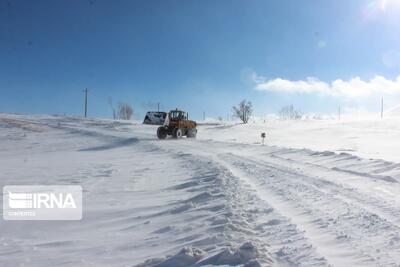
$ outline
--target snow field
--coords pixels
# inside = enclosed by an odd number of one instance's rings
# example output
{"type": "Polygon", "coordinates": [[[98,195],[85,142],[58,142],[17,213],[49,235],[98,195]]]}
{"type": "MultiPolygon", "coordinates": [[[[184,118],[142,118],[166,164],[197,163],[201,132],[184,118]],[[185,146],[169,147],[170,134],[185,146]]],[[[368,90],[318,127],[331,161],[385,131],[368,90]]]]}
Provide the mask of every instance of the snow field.
{"type": "Polygon", "coordinates": [[[244,125],[200,125],[198,140],[157,140],[155,136],[156,127],[127,122],[69,117],[0,114],[0,185],[35,184],[81,184],[84,189],[83,221],[0,222],[0,262],[2,266],[156,266],[160,267],[201,266],[397,266],[400,261],[400,167],[396,139],[400,130],[396,119],[380,121],[274,121],[244,125]],[[263,131],[267,132],[267,145],[261,147],[259,134],[263,131]]]}

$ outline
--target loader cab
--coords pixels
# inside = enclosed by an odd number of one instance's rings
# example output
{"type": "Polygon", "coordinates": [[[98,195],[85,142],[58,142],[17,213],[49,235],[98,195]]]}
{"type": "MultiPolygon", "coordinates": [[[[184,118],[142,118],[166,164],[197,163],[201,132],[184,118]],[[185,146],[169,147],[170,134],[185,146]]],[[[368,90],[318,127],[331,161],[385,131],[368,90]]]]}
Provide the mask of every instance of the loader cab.
{"type": "Polygon", "coordinates": [[[175,120],[185,120],[189,119],[187,117],[187,113],[183,111],[177,110],[174,110],[170,111],[170,119],[175,120]]]}

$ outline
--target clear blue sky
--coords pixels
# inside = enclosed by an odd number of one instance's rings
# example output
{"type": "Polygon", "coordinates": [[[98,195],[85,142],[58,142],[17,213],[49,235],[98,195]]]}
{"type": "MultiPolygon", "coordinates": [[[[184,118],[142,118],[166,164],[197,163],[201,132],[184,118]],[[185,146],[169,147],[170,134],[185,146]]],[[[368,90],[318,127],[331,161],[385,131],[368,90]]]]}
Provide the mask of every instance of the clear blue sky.
{"type": "Polygon", "coordinates": [[[83,89],[89,87],[89,116],[110,117],[111,113],[107,103],[108,96],[116,103],[120,101],[131,103],[137,111],[137,117],[141,118],[146,110],[156,110],[156,103],[160,101],[164,109],[178,107],[188,110],[195,118],[201,118],[204,110],[208,116],[226,116],[232,106],[244,98],[253,101],[255,114],[275,113],[282,105],[293,103],[306,112],[334,112],[339,102],[359,102],[319,93],[283,92],[276,90],[256,90],[257,84],[278,78],[290,81],[303,81],[310,76],[327,83],[340,79],[347,81],[353,77],[368,81],[379,74],[392,82],[400,73],[400,64],[397,59],[400,51],[400,10],[398,0],[350,1],[333,0],[275,1],[257,0],[225,1],[221,0],[139,1],[86,0],[12,1],[0,0],[0,112],[13,112],[79,115],[83,109],[83,89]]]}

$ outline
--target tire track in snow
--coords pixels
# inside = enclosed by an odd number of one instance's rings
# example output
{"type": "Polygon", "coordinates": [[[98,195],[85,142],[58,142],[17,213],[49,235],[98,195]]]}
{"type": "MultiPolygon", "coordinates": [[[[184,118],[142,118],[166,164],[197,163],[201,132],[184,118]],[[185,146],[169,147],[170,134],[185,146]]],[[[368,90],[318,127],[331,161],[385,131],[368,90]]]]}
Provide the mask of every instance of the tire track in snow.
{"type": "MultiPolygon", "coordinates": [[[[374,213],[398,227],[400,227],[400,207],[398,206],[399,202],[396,198],[396,195],[382,187],[382,181],[376,183],[372,180],[374,191],[378,190],[384,193],[384,197],[371,193],[375,193],[377,192],[371,192],[370,188],[364,189],[366,182],[372,183],[368,181],[359,182],[355,185],[336,178],[341,177],[345,179],[356,176],[360,178],[359,180],[365,180],[365,176],[358,174],[351,175],[347,174],[343,174],[343,170],[338,170],[318,164],[304,161],[299,162],[293,159],[277,156],[273,154],[271,156],[278,159],[282,162],[289,162],[292,167],[296,166],[297,172],[303,175],[316,177],[315,170],[318,169],[318,179],[323,179],[332,183],[336,189],[336,196],[345,201],[355,204],[371,213],[374,213]],[[336,180],[337,181],[332,180],[333,173],[336,180]],[[388,201],[388,196],[393,201],[388,201]]],[[[393,185],[389,184],[392,188],[398,184],[393,185]]]]}
{"type": "Polygon", "coordinates": [[[399,247],[394,243],[398,238],[399,228],[382,218],[338,197],[339,191],[331,192],[333,184],[322,180],[316,184],[314,178],[301,175],[285,166],[279,166],[268,163],[250,160],[246,158],[230,154],[222,154],[219,158],[227,164],[241,176],[256,188],[258,193],[266,200],[272,201],[272,205],[285,216],[289,218],[301,229],[306,230],[305,234],[316,247],[317,251],[326,257],[329,263],[340,266],[369,265],[397,266],[399,247]],[[384,230],[381,237],[380,230],[384,230]],[[385,247],[384,251],[379,250],[385,247]]]}
{"type": "MultiPolygon", "coordinates": [[[[323,176],[319,176],[322,166],[312,166],[300,160],[307,159],[307,155],[303,155],[301,150],[294,150],[301,154],[296,165],[290,158],[278,160],[272,156],[273,152],[284,151],[288,149],[267,146],[262,147],[240,144],[234,144],[207,140],[203,141],[182,140],[172,144],[172,149],[180,149],[211,158],[220,163],[243,180],[252,182],[254,187],[265,189],[264,195],[269,196],[264,199],[280,212],[279,208],[275,204],[282,204],[282,215],[287,207],[286,217],[290,219],[294,217],[299,218],[298,225],[300,230],[308,229],[306,235],[313,235],[317,252],[323,251],[330,264],[335,263],[339,266],[369,265],[374,266],[398,266],[400,254],[400,231],[396,218],[399,203],[391,203],[389,198],[376,194],[373,198],[366,192],[357,187],[357,183],[350,186],[337,178],[339,174],[350,181],[355,180],[360,183],[375,183],[377,192],[379,186],[386,187],[388,182],[336,171],[327,167],[323,176]],[[231,156],[230,160],[224,157],[231,156]],[[270,202],[274,200],[278,203],[270,202]],[[307,171],[304,170],[307,165],[307,171]]],[[[348,164],[358,164],[358,161],[353,161],[349,159],[348,164]]]]}
{"type": "MultiPolygon", "coordinates": [[[[243,170],[244,162],[241,160],[242,167],[238,167],[238,161],[232,160],[232,155],[220,155],[219,157],[232,172],[254,188],[259,196],[264,200],[271,204],[274,209],[292,223],[301,231],[311,244],[322,257],[327,260],[329,265],[346,266],[360,265],[359,261],[353,259],[352,255],[348,253],[348,249],[335,243],[336,242],[335,237],[313,225],[314,218],[309,215],[309,212],[294,206],[286,200],[282,199],[283,191],[277,193],[273,188],[272,190],[253,178],[252,175],[247,170],[243,170]]],[[[282,256],[283,255],[277,252],[277,257],[282,256]]],[[[254,169],[254,166],[250,167],[254,169]]]]}

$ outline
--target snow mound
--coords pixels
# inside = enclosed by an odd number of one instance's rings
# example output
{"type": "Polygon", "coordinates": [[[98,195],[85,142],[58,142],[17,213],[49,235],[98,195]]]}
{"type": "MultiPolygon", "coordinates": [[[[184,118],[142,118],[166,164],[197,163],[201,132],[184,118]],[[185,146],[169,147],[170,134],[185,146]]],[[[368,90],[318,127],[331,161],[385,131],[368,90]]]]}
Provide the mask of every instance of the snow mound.
{"type": "Polygon", "coordinates": [[[199,262],[196,266],[213,265],[236,265],[245,264],[254,259],[258,258],[259,254],[258,250],[256,246],[250,242],[246,242],[237,249],[228,248],[220,252],[215,255],[205,259],[199,262]]]}
{"type": "Polygon", "coordinates": [[[137,266],[144,267],[150,266],[159,267],[184,267],[193,265],[203,257],[205,253],[201,250],[196,248],[188,247],[184,247],[179,253],[160,262],[156,262],[159,260],[157,259],[147,261],[143,264],[137,266]]]}
{"type": "MultiPolygon", "coordinates": [[[[225,265],[232,266],[255,267],[262,266],[260,262],[257,259],[260,255],[256,246],[252,242],[247,242],[236,248],[229,247],[219,252],[209,255],[202,250],[196,248],[188,247],[183,248],[180,252],[173,256],[162,259],[158,258],[150,259],[143,263],[136,266],[137,267],[183,267],[216,266],[225,265]]],[[[268,263],[272,263],[271,258],[268,263]]]]}

